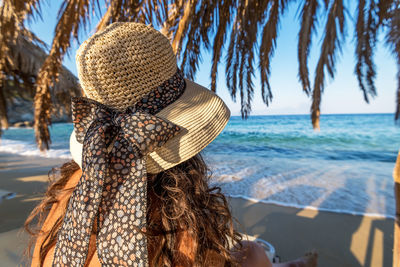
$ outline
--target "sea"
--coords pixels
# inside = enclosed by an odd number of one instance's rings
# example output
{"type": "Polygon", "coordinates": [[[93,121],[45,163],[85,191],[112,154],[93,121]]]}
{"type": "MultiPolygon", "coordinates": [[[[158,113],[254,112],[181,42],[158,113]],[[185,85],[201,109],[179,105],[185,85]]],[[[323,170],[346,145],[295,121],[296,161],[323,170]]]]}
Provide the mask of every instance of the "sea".
{"type": "MultiPolygon", "coordinates": [[[[395,124],[393,114],[342,114],[338,115],[321,115],[321,130],[316,132],[312,129],[309,115],[250,116],[246,121],[238,116],[232,116],[223,132],[203,150],[203,155],[213,173],[212,186],[219,186],[226,195],[245,198],[254,201],[293,207],[314,209],[342,213],[367,215],[394,218],[395,210],[394,190],[392,173],[400,146],[400,126],[395,124]]],[[[25,128],[11,128],[4,131],[0,145],[0,152],[15,153],[22,155],[33,155],[67,159],[71,158],[69,151],[69,136],[73,128],[72,123],[58,123],[51,126],[52,145],[50,150],[43,154],[35,146],[33,129],[25,128]]]]}

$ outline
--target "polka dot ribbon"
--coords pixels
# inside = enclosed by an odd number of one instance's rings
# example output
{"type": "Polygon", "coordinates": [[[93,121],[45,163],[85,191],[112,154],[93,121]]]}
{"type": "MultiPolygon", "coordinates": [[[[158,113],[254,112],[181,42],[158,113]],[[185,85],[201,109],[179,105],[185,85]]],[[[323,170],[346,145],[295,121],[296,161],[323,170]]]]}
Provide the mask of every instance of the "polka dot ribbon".
{"type": "MultiPolygon", "coordinates": [[[[91,233],[96,228],[97,253],[102,266],[148,266],[147,241],[145,234],[146,230],[147,190],[146,155],[179,133],[180,127],[166,120],[144,111],[143,103],[149,103],[148,99],[139,103],[133,108],[129,108],[124,112],[119,112],[93,100],[81,97],[72,99],[74,128],[78,142],[83,143],[82,176],[74,190],[71,196],[63,223],[59,232],[54,255],[53,266],[84,266],[88,250],[91,233]]],[[[181,94],[183,90],[176,90],[175,99],[181,94]]],[[[161,108],[150,110],[154,112],[161,108]]]]}

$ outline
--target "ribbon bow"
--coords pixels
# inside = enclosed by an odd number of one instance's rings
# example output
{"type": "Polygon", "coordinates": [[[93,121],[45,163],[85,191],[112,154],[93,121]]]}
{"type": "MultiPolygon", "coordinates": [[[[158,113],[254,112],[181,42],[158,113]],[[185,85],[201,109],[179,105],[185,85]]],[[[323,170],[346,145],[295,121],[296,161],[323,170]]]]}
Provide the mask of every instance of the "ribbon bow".
{"type": "Polygon", "coordinates": [[[168,121],[143,111],[139,111],[134,108],[129,108],[123,113],[90,99],[80,97],[72,99],[72,107],[75,133],[78,142],[83,142],[82,176],[71,196],[63,223],[59,232],[54,257],[53,266],[81,266],[85,264],[89,243],[94,221],[97,215],[97,251],[100,262],[107,266],[148,266],[147,240],[143,232],[146,232],[147,184],[146,161],[146,155],[179,133],[180,127],[168,121]]]}

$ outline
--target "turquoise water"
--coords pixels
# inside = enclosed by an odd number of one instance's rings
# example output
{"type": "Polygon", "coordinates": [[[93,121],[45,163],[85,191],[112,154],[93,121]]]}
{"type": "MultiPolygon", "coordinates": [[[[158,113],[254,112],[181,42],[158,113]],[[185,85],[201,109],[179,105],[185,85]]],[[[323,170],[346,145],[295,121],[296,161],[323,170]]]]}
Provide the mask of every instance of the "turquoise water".
{"type": "Polygon", "coordinates": [[[252,154],[266,158],[308,158],[338,160],[367,160],[383,162],[395,162],[398,149],[400,149],[400,129],[394,125],[392,114],[379,115],[366,115],[324,115],[321,120],[321,132],[311,131],[309,115],[277,116],[252,116],[245,122],[239,117],[232,117],[227,127],[224,131],[210,147],[210,151],[226,153],[252,154]]]}
{"type": "MultiPolygon", "coordinates": [[[[395,126],[392,114],[377,114],[353,115],[325,115],[321,117],[321,132],[316,132],[311,129],[309,115],[252,116],[247,120],[243,120],[239,117],[232,117],[224,131],[203,151],[214,175],[213,184],[220,186],[226,194],[245,197],[259,201],[283,205],[301,207],[307,206],[329,211],[363,214],[377,214],[393,218],[394,204],[392,171],[400,145],[400,127],[395,126]]],[[[11,128],[4,133],[0,151],[17,153],[25,155],[40,155],[33,142],[33,130],[11,128]]],[[[52,148],[45,156],[69,158],[69,135],[72,129],[72,124],[54,124],[51,129],[53,143],[52,148]]]]}

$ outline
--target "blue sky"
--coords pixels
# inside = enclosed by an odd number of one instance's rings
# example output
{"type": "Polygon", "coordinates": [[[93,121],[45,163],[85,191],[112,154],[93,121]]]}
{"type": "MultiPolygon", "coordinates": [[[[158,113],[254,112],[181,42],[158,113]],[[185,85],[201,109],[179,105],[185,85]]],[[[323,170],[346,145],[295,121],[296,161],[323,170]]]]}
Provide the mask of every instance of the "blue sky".
{"type": "MultiPolygon", "coordinates": [[[[377,76],[375,83],[377,88],[378,96],[372,99],[369,105],[364,101],[354,71],[355,61],[353,24],[348,24],[346,41],[342,46],[342,53],[338,53],[335,80],[330,79],[327,75],[325,90],[322,97],[321,110],[322,114],[351,113],[393,113],[395,109],[396,73],[397,69],[394,58],[383,44],[383,35],[378,35],[379,39],[374,59],[376,66],[377,76]]],[[[304,94],[297,77],[298,68],[297,53],[297,38],[299,27],[299,20],[297,12],[298,4],[292,4],[280,23],[279,36],[275,53],[272,59],[270,82],[273,92],[273,100],[268,108],[261,100],[260,83],[258,75],[258,70],[256,70],[255,89],[252,114],[256,115],[295,114],[309,114],[311,99],[304,94]]],[[[50,45],[53,37],[58,9],[61,1],[47,1],[42,7],[42,14],[43,20],[32,21],[28,26],[36,35],[50,45]]],[[[219,69],[217,93],[227,104],[233,115],[240,115],[240,101],[238,95],[237,104],[233,102],[226,87],[223,59],[219,69]]],[[[204,86],[209,87],[210,81],[211,55],[205,51],[202,55],[203,59],[196,77],[195,81],[204,86]]],[[[309,63],[310,79],[313,85],[313,77],[315,68],[320,52],[322,27],[319,27],[317,34],[313,36],[313,44],[311,48],[309,63]]],[[[75,41],[70,50],[69,55],[64,58],[63,64],[76,74],[75,53],[80,44],[75,41]]],[[[86,39],[93,33],[98,19],[93,17],[90,27],[81,33],[80,42],[86,39]]],[[[350,14],[355,19],[355,7],[351,7],[350,14]]],[[[324,26],[324,16],[320,20],[320,26],[324,26]]]]}

